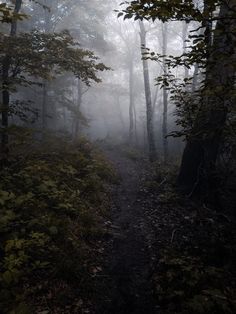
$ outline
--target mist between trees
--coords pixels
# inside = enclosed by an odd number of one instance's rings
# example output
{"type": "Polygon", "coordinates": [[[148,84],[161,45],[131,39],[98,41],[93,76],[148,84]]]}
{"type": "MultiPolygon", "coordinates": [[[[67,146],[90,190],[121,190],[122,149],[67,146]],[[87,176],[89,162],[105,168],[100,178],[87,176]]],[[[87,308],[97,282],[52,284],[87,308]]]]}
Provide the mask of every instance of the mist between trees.
{"type": "MultiPolygon", "coordinates": [[[[131,235],[135,229],[123,230],[127,222],[131,225],[132,216],[138,226],[141,208],[145,226],[149,215],[158,210],[164,226],[169,220],[168,228],[174,228],[171,232],[170,246],[174,243],[181,219],[172,221],[176,213],[167,217],[162,205],[163,199],[173,207],[180,196],[183,211],[189,206],[183,202],[193,199],[205,210],[235,214],[236,170],[235,68],[236,64],[236,0],[180,0],[126,1],[122,3],[118,0],[0,0],[0,136],[1,140],[0,161],[1,182],[0,187],[0,235],[4,242],[0,246],[0,309],[5,313],[30,313],[31,306],[39,313],[56,313],[59,292],[65,288],[66,301],[62,308],[70,307],[64,313],[89,313],[92,302],[87,292],[92,285],[88,278],[95,278],[103,268],[92,263],[106,250],[101,246],[105,238],[110,236],[108,228],[112,223],[104,222],[106,210],[111,206],[107,189],[118,179],[113,168],[120,172],[122,189],[113,197],[120,205],[122,224],[115,215],[114,221],[120,226],[121,236],[118,253],[125,258],[130,249],[140,274],[146,261],[144,255],[147,244],[140,241],[141,233],[136,238],[131,235]],[[159,188],[139,200],[138,195],[147,188],[138,189],[140,181],[159,188]],[[150,183],[138,178],[144,168],[150,178],[150,183]],[[98,147],[116,166],[112,167],[94,147],[98,147]],[[157,207],[150,213],[144,205],[139,204],[143,201],[157,207]],[[136,254],[145,261],[141,268],[136,260],[136,254]],[[42,305],[45,294],[50,312],[42,305]],[[128,200],[125,206],[121,190],[128,200]],[[83,296],[78,296],[77,284],[83,296]],[[173,166],[178,170],[171,173],[173,166]]],[[[233,313],[232,289],[231,285],[219,295],[219,290],[202,290],[200,296],[206,301],[205,292],[224,303],[210,303],[208,312],[198,308],[194,313],[220,313],[226,299],[230,304],[225,313],[233,313]]],[[[126,288],[132,289],[133,279],[110,298],[111,304],[106,313],[115,308],[117,300],[126,288]]],[[[191,306],[176,289],[181,305],[176,313],[190,313],[191,306]]],[[[135,288],[130,302],[126,294],[121,308],[134,303],[138,309],[137,292],[135,288]]],[[[203,262],[201,255],[191,260],[190,274],[203,262]]],[[[199,208],[195,218],[184,216],[197,228],[202,218],[199,208]]],[[[189,251],[177,266],[188,269],[189,251]]],[[[219,239],[217,231],[226,230],[218,223],[212,240],[219,239]]],[[[166,283],[166,276],[158,273],[155,278],[166,283]]],[[[173,252],[168,252],[161,261],[172,259],[173,252]]],[[[158,297],[165,289],[157,284],[158,297]]],[[[128,278],[130,269],[120,266],[128,278]]],[[[151,295],[142,297],[149,303],[151,295]]],[[[148,282],[148,294],[151,289],[147,278],[141,280],[148,282]]],[[[222,240],[221,254],[226,246],[222,240]]],[[[222,272],[216,268],[220,280],[222,272]]],[[[111,279],[120,283],[120,277],[111,279]]],[[[223,214],[223,218],[230,223],[228,217],[223,214]]],[[[136,313],[149,313],[144,310],[136,313]]],[[[213,220],[207,216],[208,222],[213,220]]]]}
{"type": "MultiPolygon", "coordinates": [[[[130,6],[120,5],[118,1],[70,1],[18,1],[14,3],[1,1],[1,22],[2,102],[2,153],[4,158],[8,155],[10,130],[12,126],[29,127],[39,133],[49,130],[67,132],[73,139],[83,134],[94,140],[111,138],[118,142],[127,142],[148,153],[151,161],[158,158],[166,162],[175,158],[180,159],[187,140],[179,182],[181,186],[191,191],[198,180],[199,168],[201,177],[210,176],[220,153],[229,161],[235,152],[231,134],[234,123],[234,94],[232,90],[234,83],[234,3],[225,4],[217,1],[200,1],[185,3],[159,2],[131,1],[130,6]],[[192,157],[196,161],[194,166],[187,166],[192,157]]],[[[204,181],[203,186],[211,183],[204,181]]]]}

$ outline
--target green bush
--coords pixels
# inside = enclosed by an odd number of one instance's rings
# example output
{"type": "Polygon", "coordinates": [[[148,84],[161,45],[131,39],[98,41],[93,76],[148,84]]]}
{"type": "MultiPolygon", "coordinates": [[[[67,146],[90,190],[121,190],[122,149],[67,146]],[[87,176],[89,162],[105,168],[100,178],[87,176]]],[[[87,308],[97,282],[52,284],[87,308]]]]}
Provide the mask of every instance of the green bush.
{"type": "Polygon", "coordinates": [[[232,276],[226,269],[205,264],[201,258],[196,257],[169,249],[162,252],[162,257],[160,261],[159,269],[153,277],[154,289],[154,293],[160,305],[165,309],[164,313],[182,313],[187,314],[191,313],[196,314],[232,314],[236,312],[235,287],[235,283],[231,281],[232,276]]]}
{"type": "MultiPolygon", "coordinates": [[[[56,305],[62,308],[71,306],[83,296],[83,290],[89,289],[90,268],[93,261],[93,240],[102,235],[101,220],[106,208],[108,200],[104,188],[104,182],[114,176],[111,168],[98,153],[94,152],[90,144],[84,140],[74,144],[53,138],[48,142],[44,143],[37,147],[26,157],[19,156],[20,163],[15,157],[9,167],[1,171],[0,196],[0,303],[0,313],[33,313],[36,307],[44,311],[42,299],[46,300],[47,308],[52,308],[56,305]],[[83,281],[86,285],[80,286],[83,281]],[[60,285],[64,289],[59,289],[60,285]]],[[[67,311],[72,313],[72,308],[67,311]]]]}

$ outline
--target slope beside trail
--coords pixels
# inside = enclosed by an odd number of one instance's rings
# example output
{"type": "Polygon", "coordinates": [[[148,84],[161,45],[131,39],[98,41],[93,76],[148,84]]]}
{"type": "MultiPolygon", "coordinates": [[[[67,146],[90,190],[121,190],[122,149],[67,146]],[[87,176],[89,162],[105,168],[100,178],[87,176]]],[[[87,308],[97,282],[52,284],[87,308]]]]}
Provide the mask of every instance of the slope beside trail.
{"type": "Polygon", "coordinates": [[[144,205],[140,193],[143,179],[144,180],[146,169],[148,166],[148,162],[142,159],[133,159],[116,149],[111,149],[104,152],[115,168],[119,177],[119,183],[111,187],[112,202],[111,225],[111,240],[108,255],[108,265],[107,270],[110,281],[109,294],[107,305],[101,309],[101,313],[118,314],[126,314],[157,313],[152,296],[152,291],[150,278],[151,272],[151,256],[148,238],[149,234],[149,230],[148,221],[145,220],[144,205]]]}
{"type": "MultiPolygon", "coordinates": [[[[221,291],[224,298],[234,310],[235,282],[235,269],[235,220],[232,216],[212,210],[176,193],[173,182],[177,175],[157,164],[150,165],[146,159],[141,156],[136,156],[130,148],[114,147],[102,147],[103,153],[112,164],[119,177],[119,183],[109,185],[112,202],[110,217],[107,223],[108,235],[103,244],[105,248],[103,271],[97,281],[101,287],[98,296],[99,310],[95,310],[95,314],[129,314],[194,313],[200,313],[192,309],[191,302],[201,295],[197,302],[197,306],[211,307],[211,313],[224,313],[224,302],[217,302],[218,297],[212,296],[216,301],[205,297],[205,291],[221,291]],[[225,293],[224,286],[230,283],[230,287],[225,293]]],[[[228,313],[236,313],[233,309],[228,313]]]]}

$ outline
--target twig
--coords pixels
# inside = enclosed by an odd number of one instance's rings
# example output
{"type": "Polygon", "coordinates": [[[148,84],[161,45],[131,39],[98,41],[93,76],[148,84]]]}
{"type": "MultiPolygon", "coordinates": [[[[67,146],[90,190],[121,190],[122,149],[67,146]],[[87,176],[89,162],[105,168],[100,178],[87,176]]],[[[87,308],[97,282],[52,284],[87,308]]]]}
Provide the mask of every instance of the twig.
{"type": "Polygon", "coordinates": [[[178,229],[174,229],[172,233],[171,239],[171,243],[173,243],[174,237],[177,230],[178,229]]]}
{"type": "Polygon", "coordinates": [[[195,182],[191,191],[187,196],[187,198],[191,198],[199,184],[200,181],[201,167],[203,163],[204,162],[201,162],[198,168],[197,175],[197,177],[196,182],[195,182]]]}
{"type": "MultiPolygon", "coordinates": [[[[217,298],[223,300],[230,300],[228,298],[223,296],[214,294],[207,291],[203,291],[203,294],[217,298]]],[[[233,301],[232,299],[231,301],[233,301]]]]}
{"type": "Polygon", "coordinates": [[[159,184],[158,188],[162,186],[167,180],[165,177],[162,182],[159,184]]]}

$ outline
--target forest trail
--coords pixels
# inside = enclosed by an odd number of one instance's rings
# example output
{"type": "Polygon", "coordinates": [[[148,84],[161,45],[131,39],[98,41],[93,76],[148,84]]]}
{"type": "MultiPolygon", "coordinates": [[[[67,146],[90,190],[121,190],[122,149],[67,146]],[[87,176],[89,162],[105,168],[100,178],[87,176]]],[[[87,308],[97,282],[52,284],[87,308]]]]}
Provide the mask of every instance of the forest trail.
{"type": "Polygon", "coordinates": [[[111,283],[110,300],[108,307],[102,310],[103,313],[116,314],[126,314],[157,313],[157,309],[155,309],[150,281],[151,267],[150,263],[151,259],[148,242],[149,227],[148,223],[145,219],[143,204],[140,194],[141,184],[145,174],[145,170],[148,165],[146,161],[130,158],[115,148],[114,150],[106,150],[105,154],[112,163],[120,179],[119,184],[112,186],[112,201],[113,205],[111,217],[112,238],[109,255],[109,267],[108,271],[111,283]]]}

